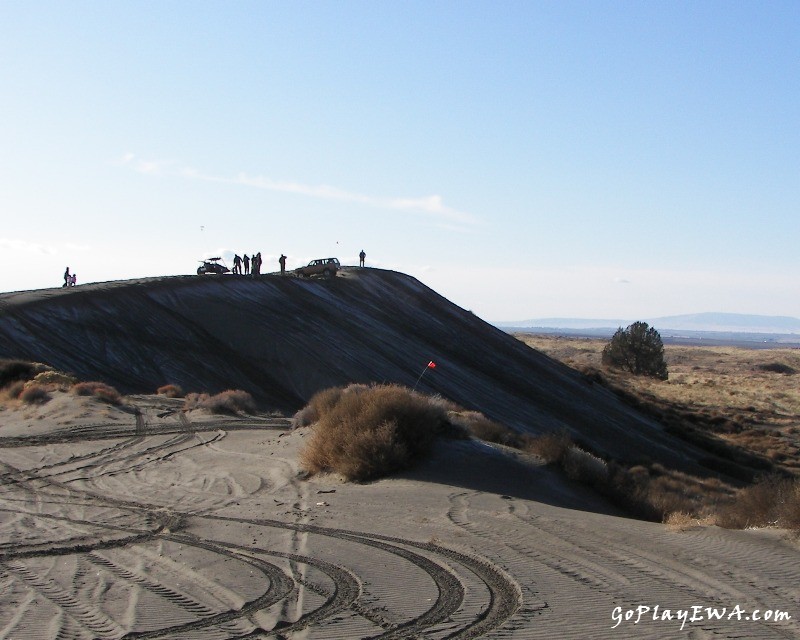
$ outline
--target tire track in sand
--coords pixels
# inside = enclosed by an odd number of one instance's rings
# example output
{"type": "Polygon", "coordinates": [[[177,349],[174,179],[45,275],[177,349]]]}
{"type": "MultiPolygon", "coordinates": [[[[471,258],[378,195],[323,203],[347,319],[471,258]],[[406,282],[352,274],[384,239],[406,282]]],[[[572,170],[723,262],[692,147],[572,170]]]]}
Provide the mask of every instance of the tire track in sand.
{"type": "MultiPolygon", "coordinates": [[[[18,487],[38,497],[48,494],[61,501],[143,515],[150,526],[133,523],[96,522],[44,513],[28,513],[34,517],[94,528],[94,536],[59,548],[56,540],[17,549],[17,554],[10,549],[3,556],[8,576],[47,598],[64,612],[63,632],[77,626],[100,638],[137,638],[182,637],[215,628],[224,637],[274,637],[325,623],[327,629],[348,628],[338,618],[343,611],[365,620],[366,637],[387,639],[425,636],[463,640],[473,639],[504,624],[521,606],[521,589],[502,569],[485,559],[436,544],[356,531],[321,527],[303,521],[291,522],[213,516],[179,512],[156,513],[156,506],[140,501],[121,499],[76,487],[34,469],[23,471],[6,465],[5,477],[18,487]],[[260,597],[247,599],[247,604],[218,611],[189,592],[141,573],[136,562],[113,562],[107,555],[119,546],[137,555],[148,542],[160,539],[174,541],[255,566],[270,588],[260,597]],[[120,583],[135,585],[194,618],[189,621],[144,631],[125,631],[121,621],[115,621],[46,576],[38,575],[25,560],[84,553],[91,563],[120,583]],[[357,570],[305,553],[297,553],[305,549],[307,536],[335,539],[356,546],[367,560],[376,554],[389,554],[425,575],[435,587],[438,596],[422,613],[400,621],[385,616],[378,600],[366,602],[357,570]],[[199,539],[158,524],[167,520],[185,522],[200,517],[284,530],[292,533],[292,551],[242,546],[220,540],[199,539]],[[302,612],[295,620],[279,619],[272,630],[258,628],[258,614],[293,597],[301,588],[309,588],[322,598],[322,604],[302,612]],[[468,621],[453,622],[452,618],[465,606],[465,584],[483,585],[469,591],[486,595],[485,601],[468,603],[475,612],[468,621]],[[303,568],[312,567],[326,576],[331,586],[319,586],[303,568]],[[270,557],[295,566],[287,571],[264,559],[270,557]],[[124,539],[103,539],[102,530],[118,535],[125,533],[124,539]]],[[[129,462],[142,452],[130,452],[130,446],[121,444],[108,447],[82,460],[90,478],[92,463],[96,462],[96,472],[114,465],[117,453],[129,462]]],[[[189,567],[183,583],[200,582],[199,576],[189,567]]],[[[138,435],[146,442],[152,434],[145,424],[138,435]]],[[[298,486],[297,512],[303,512],[304,500],[298,486]]],[[[52,462],[46,470],[59,477],[59,465],[52,462]]],[[[155,447],[175,446],[176,439],[169,439],[155,447]]],[[[194,425],[182,423],[183,435],[194,425]]],[[[184,449],[168,455],[184,455],[184,449]]],[[[91,571],[81,578],[90,579],[91,571]]]]}

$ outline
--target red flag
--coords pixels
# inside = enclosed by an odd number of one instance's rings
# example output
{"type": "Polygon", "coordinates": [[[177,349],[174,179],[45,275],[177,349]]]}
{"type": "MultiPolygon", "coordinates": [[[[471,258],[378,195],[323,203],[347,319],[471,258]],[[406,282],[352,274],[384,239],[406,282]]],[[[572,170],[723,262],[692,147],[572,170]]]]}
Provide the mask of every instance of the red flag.
{"type": "Polygon", "coordinates": [[[435,369],[436,365],[433,361],[429,361],[427,368],[435,369]]]}

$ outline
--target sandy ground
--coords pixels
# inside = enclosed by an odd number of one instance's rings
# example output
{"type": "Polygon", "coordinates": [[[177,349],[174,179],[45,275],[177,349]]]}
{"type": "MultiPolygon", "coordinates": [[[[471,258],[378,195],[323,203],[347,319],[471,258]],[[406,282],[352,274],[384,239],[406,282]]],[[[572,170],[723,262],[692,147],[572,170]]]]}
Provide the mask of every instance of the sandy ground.
{"type": "Polygon", "coordinates": [[[187,638],[198,639],[271,638],[800,638],[800,558],[797,545],[782,531],[728,531],[706,526],[682,532],[613,515],[589,494],[564,482],[547,469],[514,453],[472,441],[441,442],[430,460],[404,476],[363,485],[344,484],[332,476],[303,479],[295,461],[308,429],[292,431],[286,419],[267,417],[220,417],[179,411],[180,401],[148,396],[131,398],[140,412],[101,405],[92,399],[60,395],[39,408],[5,408],[0,415],[0,639],[187,638]],[[792,616],[788,621],[762,620],[777,610],[792,616]]]}

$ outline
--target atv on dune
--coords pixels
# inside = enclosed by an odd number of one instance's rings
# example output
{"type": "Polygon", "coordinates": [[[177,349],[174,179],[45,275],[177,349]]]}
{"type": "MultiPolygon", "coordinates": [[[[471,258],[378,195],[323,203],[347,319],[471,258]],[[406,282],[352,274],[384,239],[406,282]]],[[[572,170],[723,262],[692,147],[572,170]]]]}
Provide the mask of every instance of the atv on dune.
{"type": "Polygon", "coordinates": [[[220,264],[221,257],[215,257],[214,258],[210,258],[201,261],[201,265],[197,270],[197,275],[212,274],[220,275],[231,272],[229,268],[223,264],[220,264]]]}

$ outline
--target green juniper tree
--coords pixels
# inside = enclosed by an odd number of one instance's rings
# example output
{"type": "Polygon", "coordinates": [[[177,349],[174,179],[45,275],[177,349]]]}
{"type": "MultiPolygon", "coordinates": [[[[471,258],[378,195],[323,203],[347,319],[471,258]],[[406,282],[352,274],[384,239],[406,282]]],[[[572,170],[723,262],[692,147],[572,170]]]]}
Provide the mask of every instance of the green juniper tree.
{"type": "Polygon", "coordinates": [[[619,328],[604,348],[602,354],[602,361],[604,365],[627,370],[636,375],[644,375],[664,380],[668,378],[667,366],[664,357],[664,348],[660,335],[656,329],[648,326],[647,322],[637,321],[625,329],[619,328]]]}

